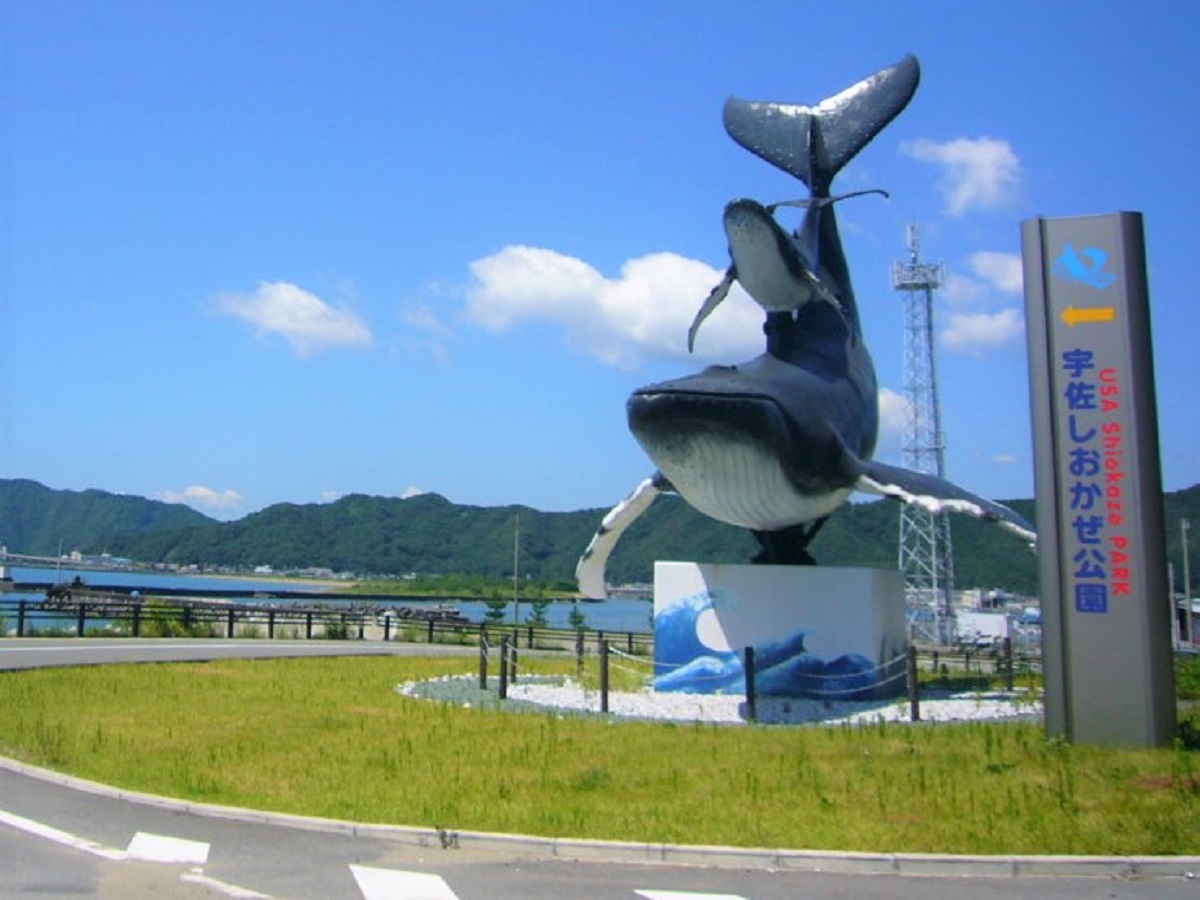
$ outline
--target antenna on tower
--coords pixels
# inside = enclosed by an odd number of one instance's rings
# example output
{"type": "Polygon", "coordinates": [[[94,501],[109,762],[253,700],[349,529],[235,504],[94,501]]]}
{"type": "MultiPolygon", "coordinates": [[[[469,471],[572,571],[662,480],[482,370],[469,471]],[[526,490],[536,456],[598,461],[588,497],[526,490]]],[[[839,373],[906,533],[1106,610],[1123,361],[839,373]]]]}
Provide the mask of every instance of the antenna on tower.
{"type": "MultiPolygon", "coordinates": [[[[942,432],[934,350],[933,293],[947,280],[945,263],[929,264],[920,261],[920,228],[915,222],[905,228],[909,262],[893,261],[891,274],[892,288],[904,294],[904,395],[907,411],[902,443],[902,464],[914,471],[945,478],[945,440],[942,432]]],[[[914,620],[914,634],[924,626],[920,612],[932,612],[932,627],[923,637],[941,643],[952,643],[956,632],[953,599],[953,559],[949,517],[947,513],[932,513],[913,504],[903,504],[900,515],[899,566],[904,576],[906,607],[918,613],[914,620]]]]}
{"type": "Polygon", "coordinates": [[[906,245],[909,251],[910,257],[910,263],[915,266],[919,263],[920,243],[920,235],[919,226],[915,223],[909,223],[906,227],[906,245]]]}

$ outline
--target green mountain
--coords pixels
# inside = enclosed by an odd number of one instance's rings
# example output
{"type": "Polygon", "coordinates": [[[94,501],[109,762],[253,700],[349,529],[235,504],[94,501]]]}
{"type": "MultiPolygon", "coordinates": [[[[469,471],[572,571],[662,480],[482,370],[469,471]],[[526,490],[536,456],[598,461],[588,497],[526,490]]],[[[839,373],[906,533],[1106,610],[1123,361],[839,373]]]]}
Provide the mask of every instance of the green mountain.
{"type": "MultiPolygon", "coordinates": [[[[606,511],[596,509],[562,513],[543,512],[522,506],[484,507],[457,505],[434,493],[405,499],[352,495],[328,504],[278,504],[234,522],[217,522],[186,507],[97,491],[54,491],[32,481],[0,480],[0,541],[16,552],[54,556],[59,548],[129,557],[146,562],[250,567],[267,564],[280,569],[320,566],[363,574],[412,572],[510,577],[519,519],[520,573],[544,581],[571,582],[576,562],[606,511]]],[[[758,550],[750,533],[703,517],[675,496],[663,496],[625,534],[610,562],[609,575],[613,582],[650,582],[655,560],[699,560],[731,563],[748,562],[758,550]]],[[[1036,594],[1036,556],[1022,541],[993,525],[962,516],[952,516],[956,585],[1036,594]]],[[[810,549],[824,565],[896,565],[899,505],[887,500],[846,505],[832,516],[810,549]]],[[[1200,522],[1200,485],[1165,496],[1167,549],[1179,577],[1182,572],[1180,519],[1200,522]]],[[[1032,500],[1006,501],[1033,522],[1032,500]]]]}
{"type": "Polygon", "coordinates": [[[130,495],[120,495],[92,489],[80,492],[50,489],[35,481],[23,479],[0,479],[0,545],[6,545],[12,552],[40,556],[55,556],[61,551],[84,550],[91,553],[109,552],[120,555],[111,544],[118,536],[190,528],[215,521],[182,504],[170,504],[130,495]]]}

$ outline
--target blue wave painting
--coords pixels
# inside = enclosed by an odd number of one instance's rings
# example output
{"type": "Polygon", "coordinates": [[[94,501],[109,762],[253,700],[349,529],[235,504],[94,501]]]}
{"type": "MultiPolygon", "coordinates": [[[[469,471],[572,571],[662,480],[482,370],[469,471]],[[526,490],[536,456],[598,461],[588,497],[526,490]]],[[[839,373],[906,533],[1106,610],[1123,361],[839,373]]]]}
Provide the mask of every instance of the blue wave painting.
{"type": "MultiPolygon", "coordinates": [[[[711,595],[705,592],[673,601],[655,616],[656,674],[654,686],[657,691],[708,694],[745,692],[745,674],[741,651],[728,646],[717,622],[711,595]]],[[[801,630],[781,639],[755,646],[756,676],[756,693],[761,696],[839,700],[864,700],[878,697],[879,673],[873,662],[858,653],[844,654],[828,662],[810,653],[804,647],[805,631],[801,630]]]]}

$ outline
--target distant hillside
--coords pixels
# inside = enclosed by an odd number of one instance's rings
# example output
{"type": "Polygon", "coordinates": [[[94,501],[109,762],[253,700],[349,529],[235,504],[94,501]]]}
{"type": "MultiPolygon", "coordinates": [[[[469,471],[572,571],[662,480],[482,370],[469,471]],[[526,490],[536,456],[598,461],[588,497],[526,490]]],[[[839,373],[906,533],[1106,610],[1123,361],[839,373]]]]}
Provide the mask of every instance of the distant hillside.
{"type": "MultiPolygon", "coordinates": [[[[352,495],[328,504],[278,504],[231,523],[216,522],[186,507],[97,491],[53,491],[31,481],[0,481],[0,540],[16,552],[52,555],[62,548],[109,553],[149,562],[283,568],[321,566],[362,574],[415,572],[511,577],[513,565],[514,525],[520,516],[520,573],[540,580],[571,582],[576,561],[607,510],[595,509],[564,513],[541,512],[524,506],[484,507],[457,505],[438,495],[427,494],[405,499],[352,495]]],[[[612,582],[650,582],[655,560],[750,561],[758,549],[750,533],[706,518],[672,495],[660,498],[624,536],[609,565],[612,582]]],[[[961,515],[952,517],[957,587],[997,588],[1024,594],[1037,593],[1036,557],[1022,541],[994,526],[961,515]]],[[[832,516],[811,549],[822,565],[896,565],[899,506],[890,500],[847,505],[832,516]]],[[[1186,517],[1200,525],[1200,485],[1166,496],[1167,553],[1182,573],[1179,520],[1186,517]]],[[[1019,500],[1007,502],[1033,522],[1033,502],[1019,500]]]]}
{"type": "MultiPolygon", "coordinates": [[[[278,568],[321,566],[360,573],[457,573],[511,578],[517,518],[520,531],[520,573],[547,581],[571,580],[577,559],[590,540],[605,510],[548,513],[521,506],[483,507],[457,505],[434,493],[404,499],[353,495],[328,504],[278,504],[234,522],[130,536],[115,543],[122,555],[155,562],[178,563],[198,562],[240,567],[268,564],[278,568]]],[[[753,554],[753,537],[703,517],[675,498],[666,498],[627,534],[609,568],[612,579],[650,581],[654,558],[685,558],[697,552],[717,561],[741,561],[753,554]]]]}
{"type": "Polygon", "coordinates": [[[120,495],[92,489],[80,492],[50,489],[35,481],[22,479],[0,479],[0,545],[6,545],[14,552],[40,556],[52,556],[78,549],[96,553],[108,551],[118,555],[111,543],[121,536],[188,528],[215,521],[183,504],[170,504],[130,495],[120,495]]]}

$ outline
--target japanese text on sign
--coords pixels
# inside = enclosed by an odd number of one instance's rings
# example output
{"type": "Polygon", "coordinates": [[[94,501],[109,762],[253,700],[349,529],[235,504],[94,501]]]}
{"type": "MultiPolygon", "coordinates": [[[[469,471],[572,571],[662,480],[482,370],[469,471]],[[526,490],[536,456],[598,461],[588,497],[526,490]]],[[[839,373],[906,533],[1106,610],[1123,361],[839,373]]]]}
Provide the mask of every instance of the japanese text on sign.
{"type": "Polygon", "coordinates": [[[1124,529],[1124,438],[1122,423],[1116,415],[1120,409],[1122,379],[1116,366],[1098,366],[1094,350],[1077,348],[1062,351],[1060,363],[1067,377],[1062,393],[1065,404],[1066,455],[1065,502],[1073,544],[1071,578],[1075,610],[1084,613],[1108,613],[1111,598],[1131,595],[1129,541],[1124,529]]]}

